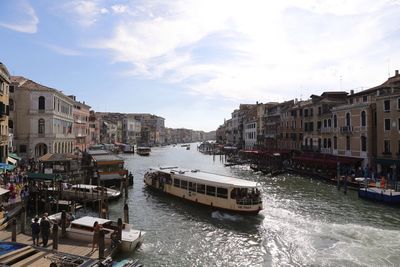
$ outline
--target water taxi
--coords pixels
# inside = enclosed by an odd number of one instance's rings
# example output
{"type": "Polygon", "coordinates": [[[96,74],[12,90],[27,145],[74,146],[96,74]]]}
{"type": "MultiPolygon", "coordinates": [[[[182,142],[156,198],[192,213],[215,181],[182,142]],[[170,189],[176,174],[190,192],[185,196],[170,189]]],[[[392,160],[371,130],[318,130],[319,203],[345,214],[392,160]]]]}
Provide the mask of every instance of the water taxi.
{"type": "Polygon", "coordinates": [[[198,170],[184,170],[177,167],[161,167],[157,168],[151,168],[144,176],[144,183],[148,186],[174,196],[188,200],[192,202],[208,206],[213,208],[225,210],[233,212],[248,214],[258,214],[262,208],[262,201],[258,183],[241,179],[205,172],[198,170]]]}
{"type": "MultiPolygon", "coordinates": [[[[94,231],[93,226],[96,221],[100,224],[105,232],[105,240],[106,244],[111,244],[111,235],[114,231],[118,229],[117,222],[115,221],[94,217],[87,216],[71,221],[67,229],[66,229],[68,238],[85,241],[92,242],[93,238],[94,231]]],[[[134,230],[130,224],[122,223],[122,231],[121,250],[126,252],[135,250],[143,241],[143,239],[145,232],[138,230],[134,230]]]]}
{"type": "Polygon", "coordinates": [[[149,147],[137,147],[137,152],[135,152],[139,155],[144,156],[149,156],[151,151],[151,148],[149,147]]]}

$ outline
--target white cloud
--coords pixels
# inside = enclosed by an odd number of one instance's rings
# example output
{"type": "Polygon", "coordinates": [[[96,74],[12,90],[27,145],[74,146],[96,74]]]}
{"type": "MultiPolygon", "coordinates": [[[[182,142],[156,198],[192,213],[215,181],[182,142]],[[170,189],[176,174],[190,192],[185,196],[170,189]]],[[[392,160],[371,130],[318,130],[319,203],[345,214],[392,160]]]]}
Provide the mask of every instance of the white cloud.
{"type": "Polygon", "coordinates": [[[108,10],[104,7],[101,7],[101,0],[73,0],[68,2],[62,7],[65,11],[73,15],[75,20],[82,26],[87,27],[94,25],[102,14],[107,14],[108,10]]]}
{"type": "Polygon", "coordinates": [[[113,54],[113,61],[131,63],[130,74],[146,79],[160,79],[183,86],[192,93],[216,97],[222,97],[237,100],[282,100],[300,96],[316,90],[339,90],[342,78],[343,89],[378,84],[385,76],[388,57],[394,62],[400,59],[400,53],[397,48],[400,40],[396,33],[400,30],[400,20],[397,15],[400,10],[400,1],[347,1],[333,2],[316,0],[312,1],[281,1],[272,3],[260,0],[250,2],[222,1],[165,1],[139,2],[133,11],[134,16],[126,17],[115,27],[112,35],[95,42],[94,47],[110,50],[113,54]]]}
{"type": "Polygon", "coordinates": [[[68,56],[78,56],[82,54],[78,51],[73,49],[63,47],[53,44],[44,43],[41,45],[43,45],[48,48],[57,53],[60,54],[68,56]]]}
{"type": "Polygon", "coordinates": [[[16,31],[26,33],[37,33],[37,27],[39,20],[33,8],[27,1],[23,0],[17,0],[13,1],[2,2],[2,5],[0,13],[2,19],[0,19],[0,26],[16,31]]]}
{"type": "Polygon", "coordinates": [[[116,5],[112,5],[111,8],[114,13],[119,14],[124,13],[128,11],[128,7],[127,5],[117,4],[116,5]]]}

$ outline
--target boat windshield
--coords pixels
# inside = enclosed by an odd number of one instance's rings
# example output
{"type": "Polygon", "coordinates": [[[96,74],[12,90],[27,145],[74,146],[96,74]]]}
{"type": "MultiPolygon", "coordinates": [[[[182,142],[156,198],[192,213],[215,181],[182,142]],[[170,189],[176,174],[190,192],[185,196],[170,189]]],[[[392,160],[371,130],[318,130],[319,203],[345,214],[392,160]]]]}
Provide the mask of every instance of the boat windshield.
{"type": "Polygon", "coordinates": [[[233,188],[231,192],[231,199],[236,199],[236,203],[240,205],[255,205],[260,204],[262,203],[260,190],[257,188],[233,188]]]}
{"type": "MultiPolygon", "coordinates": [[[[118,230],[118,226],[117,222],[113,221],[109,221],[109,222],[102,224],[103,228],[114,230],[118,230]]],[[[125,226],[124,222],[122,225],[122,229],[125,229],[126,224],[125,226]]]]}

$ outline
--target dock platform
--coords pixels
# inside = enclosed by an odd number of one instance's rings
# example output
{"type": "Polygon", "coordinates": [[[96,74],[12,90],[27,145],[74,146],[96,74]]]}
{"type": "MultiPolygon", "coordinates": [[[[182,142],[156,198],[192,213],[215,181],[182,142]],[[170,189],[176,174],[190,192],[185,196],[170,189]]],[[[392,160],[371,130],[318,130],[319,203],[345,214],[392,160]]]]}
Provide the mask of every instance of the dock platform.
{"type": "MultiPolygon", "coordinates": [[[[5,263],[10,263],[9,266],[18,266],[22,267],[29,266],[50,266],[51,262],[70,261],[78,260],[85,262],[85,266],[92,266],[98,262],[99,254],[98,248],[92,251],[92,244],[88,242],[73,240],[66,238],[59,238],[58,243],[58,250],[53,250],[53,242],[50,238],[46,249],[41,246],[33,246],[32,240],[31,236],[25,234],[19,233],[16,238],[16,242],[28,245],[28,246],[4,255],[0,256],[0,262],[5,263]]],[[[11,242],[11,231],[4,230],[0,232],[0,242],[11,242]]],[[[115,250],[109,250],[109,249],[104,252],[108,256],[112,255],[115,250]]]]}

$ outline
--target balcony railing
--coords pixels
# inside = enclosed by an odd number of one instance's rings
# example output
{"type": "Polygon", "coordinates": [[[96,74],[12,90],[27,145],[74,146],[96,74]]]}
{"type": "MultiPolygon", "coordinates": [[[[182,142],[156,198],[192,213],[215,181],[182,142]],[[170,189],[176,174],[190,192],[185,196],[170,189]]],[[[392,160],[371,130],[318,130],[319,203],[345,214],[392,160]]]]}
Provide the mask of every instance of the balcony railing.
{"type": "Polygon", "coordinates": [[[331,148],[322,148],[320,149],[321,153],[328,154],[333,154],[333,149],[331,148]]]}
{"type": "Polygon", "coordinates": [[[332,127],[322,127],[320,130],[321,133],[331,133],[332,131],[332,127]]]}
{"type": "Polygon", "coordinates": [[[340,127],[340,132],[343,134],[351,134],[353,131],[353,127],[351,126],[342,126],[344,127],[340,127]]]}

